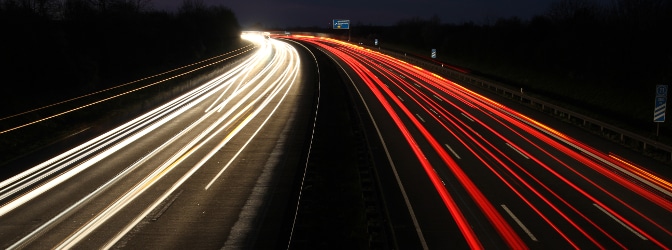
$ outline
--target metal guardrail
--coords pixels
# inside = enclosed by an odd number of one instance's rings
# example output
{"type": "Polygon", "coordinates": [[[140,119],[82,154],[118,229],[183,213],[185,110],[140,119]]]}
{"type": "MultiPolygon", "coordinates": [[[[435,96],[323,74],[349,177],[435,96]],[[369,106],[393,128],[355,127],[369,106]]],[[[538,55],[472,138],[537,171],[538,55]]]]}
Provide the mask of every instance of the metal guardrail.
{"type": "Polygon", "coordinates": [[[527,95],[520,89],[513,89],[503,84],[476,76],[463,73],[439,64],[404,54],[375,47],[376,51],[377,50],[406,61],[423,67],[426,69],[441,73],[449,79],[457,82],[469,84],[492,91],[520,102],[534,107],[544,112],[550,113],[561,119],[565,119],[628,147],[635,149],[664,162],[669,163],[672,159],[672,146],[667,145],[652,139],[598,120],[562,107],[532,96],[527,95]]]}

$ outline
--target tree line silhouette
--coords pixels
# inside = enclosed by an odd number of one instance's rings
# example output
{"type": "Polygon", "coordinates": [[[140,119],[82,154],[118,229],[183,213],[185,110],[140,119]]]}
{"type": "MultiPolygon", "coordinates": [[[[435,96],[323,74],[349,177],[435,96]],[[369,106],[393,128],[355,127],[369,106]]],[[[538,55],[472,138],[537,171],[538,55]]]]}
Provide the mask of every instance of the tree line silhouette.
{"type": "Polygon", "coordinates": [[[442,23],[438,16],[427,19],[417,18],[402,20],[392,27],[386,27],[358,24],[352,25],[352,35],[370,44],[378,37],[381,47],[389,47],[393,44],[412,49],[429,58],[432,47],[436,49],[440,59],[473,69],[517,88],[521,87],[532,93],[538,94],[625,122],[629,125],[649,129],[652,123],[655,89],[655,84],[672,84],[672,0],[614,0],[607,4],[589,0],[559,0],[550,5],[547,12],[526,20],[516,17],[502,18],[477,24],[473,22],[458,24],[442,23]]]}
{"type": "Polygon", "coordinates": [[[26,104],[35,105],[45,104],[123,83],[225,52],[239,44],[240,27],[234,14],[229,8],[218,6],[207,6],[200,0],[185,0],[175,13],[151,9],[151,0],[0,0],[0,28],[3,37],[0,41],[0,60],[3,89],[0,100],[5,115],[26,110],[26,104]]]}

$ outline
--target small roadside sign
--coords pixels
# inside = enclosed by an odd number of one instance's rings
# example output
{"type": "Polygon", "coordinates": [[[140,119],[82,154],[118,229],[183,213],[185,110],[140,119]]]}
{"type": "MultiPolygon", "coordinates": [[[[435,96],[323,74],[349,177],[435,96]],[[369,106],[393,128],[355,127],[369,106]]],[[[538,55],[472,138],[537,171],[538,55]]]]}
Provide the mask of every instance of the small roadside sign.
{"type": "Polygon", "coordinates": [[[436,53],[436,49],[432,49],[431,52],[431,58],[436,58],[437,57],[436,53]]]}
{"type": "Polygon", "coordinates": [[[657,85],[656,88],[655,106],[654,111],[654,117],[653,121],[656,122],[664,122],[665,120],[666,106],[667,94],[668,86],[666,85],[657,85]]]}

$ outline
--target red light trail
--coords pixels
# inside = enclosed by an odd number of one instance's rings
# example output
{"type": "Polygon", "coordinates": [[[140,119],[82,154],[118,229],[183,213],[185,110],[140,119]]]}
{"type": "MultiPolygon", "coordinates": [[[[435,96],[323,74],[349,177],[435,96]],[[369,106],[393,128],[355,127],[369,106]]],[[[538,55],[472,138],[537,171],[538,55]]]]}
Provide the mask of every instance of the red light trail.
{"type": "MultiPolygon", "coordinates": [[[[672,183],[646,169],[613,154],[602,152],[507,107],[426,70],[380,53],[337,40],[311,37],[292,37],[295,39],[311,43],[341,60],[361,79],[383,107],[405,139],[453,218],[470,248],[475,249],[483,248],[482,239],[474,233],[472,219],[464,214],[464,205],[457,202],[435,169],[447,167],[510,249],[527,249],[528,245],[514,228],[475,182],[478,176],[471,175],[443,147],[438,134],[448,134],[470,153],[475,162],[479,162],[514,195],[568,244],[577,249],[585,247],[586,242],[602,250],[611,246],[625,249],[633,247],[613,232],[613,228],[594,218],[599,211],[617,222],[636,236],[664,249],[669,247],[660,239],[672,237],[672,232],[656,216],[645,212],[607,187],[618,186],[619,190],[627,190],[663,210],[668,219],[672,208],[672,183]],[[529,161],[522,163],[495,143],[502,142],[529,161]],[[597,210],[585,211],[586,206],[568,198],[569,194],[582,196],[582,201],[589,201],[597,210]],[[427,159],[428,154],[437,155],[441,160],[441,164],[427,159]],[[429,115],[427,119],[411,110],[419,110],[429,115]],[[540,170],[553,181],[538,177],[540,170]],[[609,183],[594,181],[596,174],[609,183]],[[430,121],[442,129],[428,128],[430,121]],[[558,185],[562,185],[563,191],[556,190],[558,185]]],[[[532,241],[536,240],[529,231],[532,241]]]]}

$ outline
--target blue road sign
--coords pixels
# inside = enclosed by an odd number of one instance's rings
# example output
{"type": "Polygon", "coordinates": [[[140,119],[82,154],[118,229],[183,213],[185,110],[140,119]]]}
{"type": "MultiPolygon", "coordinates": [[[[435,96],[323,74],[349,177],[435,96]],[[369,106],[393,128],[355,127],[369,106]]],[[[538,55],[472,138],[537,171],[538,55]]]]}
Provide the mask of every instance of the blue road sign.
{"type": "Polygon", "coordinates": [[[378,46],[379,42],[378,43],[378,39],[374,39],[374,45],[377,46],[378,46]]]}
{"type": "Polygon", "coordinates": [[[431,58],[436,58],[437,54],[436,56],[436,49],[432,49],[431,52],[431,58]]]}
{"type": "Polygon", "coordinates": [[[665,120],[666,107],[667,93],[668,88],[667,85],[657,85],[656,88],[655,106],[654,111],[654,122],[664,122],[665,120]]]}
{"type": "Polygon", "coordinates": [[[333,25],[333,29],[349,29],[350,21],[350,20],[335,19],[334,18],[332,23],[333,25]]]}

